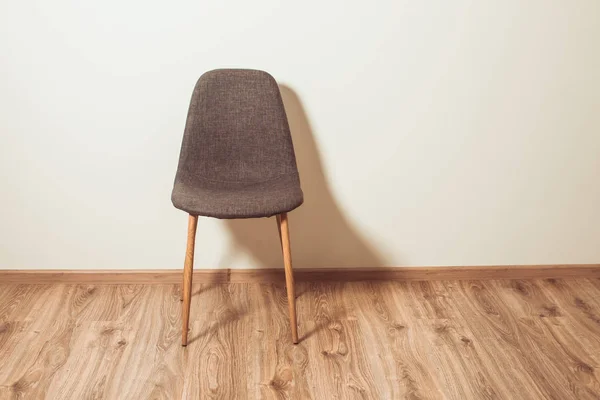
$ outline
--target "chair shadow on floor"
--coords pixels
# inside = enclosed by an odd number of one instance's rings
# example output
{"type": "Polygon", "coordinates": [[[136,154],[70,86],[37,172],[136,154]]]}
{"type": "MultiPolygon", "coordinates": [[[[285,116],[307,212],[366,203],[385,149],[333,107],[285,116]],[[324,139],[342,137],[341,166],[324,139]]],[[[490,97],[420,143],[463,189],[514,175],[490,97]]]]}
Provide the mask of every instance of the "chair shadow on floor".
{"type": "Polygon", "coordinates": [[[221,329],[222,329],[228,325],[240,320],[245,316],[251,314],[252,312],[251,308],[247,305],[235,306],[229,302],[224,309],[225,311],[218,315],[215,315],[215,318],[206,323],[209,324],[201,331],[195,334],[188,339],[188,346],[197,341],[216,334],[221,329]]]}
{"type": "MultiPolygon", "coordinates": [[[[339,207],[330,189],[310,123],[298,95],[289,86],[279,85],[291,131],[304,197],[304,204],[289,213],[289,224],[293,264],[294,268],[360,268],[379,267],[383,265],[382,258],[366,239],[355,229],[339,207]]],[[[230,260],[243,253],[249,254],[260,268],[271,268],[282,267],[282,257],[277,230],[276,219],[272,218],[237,220],[225,220],[232,241],[230,253],[225,257],[230,260]]]]}

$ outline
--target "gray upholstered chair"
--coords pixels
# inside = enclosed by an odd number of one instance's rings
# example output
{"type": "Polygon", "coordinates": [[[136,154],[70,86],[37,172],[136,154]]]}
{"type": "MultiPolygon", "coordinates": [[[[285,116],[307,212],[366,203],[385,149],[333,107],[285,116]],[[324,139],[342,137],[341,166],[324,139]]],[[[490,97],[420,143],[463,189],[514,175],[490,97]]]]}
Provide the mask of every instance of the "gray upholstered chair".
{"type": "Polygon", "coordinates": [[[294,283],[291,260],[287,213],[302,204],[303,199],[289,127],[278,85],[274,78],[264,71],[239,69],[222,69],[207,72],[200,77],[192,94],[172,196],[173,205],[189,214],[187,244],[183,277],[183,320],[182,345],[187,345],[196,226],[198,215],[226,219],[267,217],[276,216],[283,253],[292,338],[294,343],[298,343],[294,283]]]}

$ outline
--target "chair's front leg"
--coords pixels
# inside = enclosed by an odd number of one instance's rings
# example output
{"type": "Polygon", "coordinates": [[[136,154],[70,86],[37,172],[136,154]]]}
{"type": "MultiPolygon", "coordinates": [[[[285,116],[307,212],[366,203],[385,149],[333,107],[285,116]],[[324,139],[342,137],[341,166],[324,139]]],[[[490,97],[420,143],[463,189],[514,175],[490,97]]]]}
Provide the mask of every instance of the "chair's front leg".
{"type": "Polygon", "coordinates": [[[277,216],[278,228],[279,228],[281,244],[284,262],[289,314],[293,343],[298,344],[298,338],[296,312],[296,307],[295,288],[292,265],[291,252],[287,213],[283,213],[277,216]]]}
{"type": "Polygon", "coordinates": [[[191,297],[192,278],[193,274],[194,253],[197,222],[198,217],[190,214],[188,221],[187,245],[184,266],[182,292],[183,299],[182,312],[182,345],[186,347],[188,339],[189,321],[191,297]]]}

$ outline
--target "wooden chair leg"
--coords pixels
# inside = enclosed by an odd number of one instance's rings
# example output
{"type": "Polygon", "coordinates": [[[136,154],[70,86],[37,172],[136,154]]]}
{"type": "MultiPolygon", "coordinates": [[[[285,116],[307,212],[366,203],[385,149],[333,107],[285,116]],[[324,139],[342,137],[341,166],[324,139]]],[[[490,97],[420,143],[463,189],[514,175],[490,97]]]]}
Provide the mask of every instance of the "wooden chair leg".
{"type": "Polygon", "coordinates": [[[182,291],[183,300],[182,317],[182,345],[187,347],[189,325],[189,321],[191,297],[192,278],[193,272],[194,254],[196,230],[198,217],[193,215],[189,215],[188,223],[187,244],[184,267],[182,291]]]}
{"type": "Polygon", "coordinates": [[[277,227],[279,236],[280,246],[283,252],[282,234],[281,231],[281,215],[277,214],[279,215],[276,215],[277,227]]]}
{"type": "Polygon", "coordinates": [[[297,329],[295,287],[292,266],[290,241],[288,223],[287,213],[283,213],[277,216],[278,227],[280,232],[280,237],[284,262],[286,283],[288,301],[290,324],[291,325],[292,339],[294,344],[298,344],[298,334],[297,329]]]}

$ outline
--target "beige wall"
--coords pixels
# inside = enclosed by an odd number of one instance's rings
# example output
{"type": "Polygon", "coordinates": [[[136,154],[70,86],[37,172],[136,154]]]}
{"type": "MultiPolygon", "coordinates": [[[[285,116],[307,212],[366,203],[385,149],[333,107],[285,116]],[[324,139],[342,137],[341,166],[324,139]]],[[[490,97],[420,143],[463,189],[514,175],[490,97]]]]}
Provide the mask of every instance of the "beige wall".
{"type": "MultiPolygon", "coordinates": [[[[280,82],[292,128],[307,201],[291,218],[295,266],[460,265],[600,262],[600,4],[597,0],[563,1],[431,1],[323,2],[238,1],[128,2],[111,0],[98,2],[56,1],[5,2],[0,9],[0,268],[178,268],[182,265],[187,217],[171,206],[170,195],[189,98],[199,74],[216,67],[247,67],[269,70],[280,82]]],[[[274,220],[226,222],[202,218],[198,228],[197,267],[222,267],[243,268],[281,265],[274,220]]]]}

